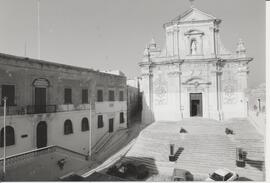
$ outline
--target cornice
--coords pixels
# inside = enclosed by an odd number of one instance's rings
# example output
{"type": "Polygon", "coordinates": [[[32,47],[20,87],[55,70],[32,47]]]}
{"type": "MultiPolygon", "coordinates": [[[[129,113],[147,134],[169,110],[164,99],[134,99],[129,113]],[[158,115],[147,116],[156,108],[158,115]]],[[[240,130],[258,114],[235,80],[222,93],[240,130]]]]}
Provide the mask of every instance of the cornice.
{"type": "Polygon", "coordinates": [[[205,23],[214,22],[215,24],[219,24],[221,21],[221,19],[209,19],[207,20],[203,20],[187,21],[183,21],[185,22],[179,21],[171,21],[163,24],[163,28],[167,28],[169,26],[174,25],[189,24],[205,23]]]}
{"type": "Polygon", "coordinates": [[[162,61],[152,62],[139,62],[139,66],[146,66],[159,65],[176,64],[174,63],[184,64],[182,63],[186,64],[191,63],[189,64],[200,63],[213,63],[218,62],[222,63],[229,62],[249,62],[253,60],[254,59],[250,57],[242,58],[228,58],[224,59],[219,57],[215,58],[211,58],[193,59],[170,59],[168,56],[168,60],[162,61]]]}

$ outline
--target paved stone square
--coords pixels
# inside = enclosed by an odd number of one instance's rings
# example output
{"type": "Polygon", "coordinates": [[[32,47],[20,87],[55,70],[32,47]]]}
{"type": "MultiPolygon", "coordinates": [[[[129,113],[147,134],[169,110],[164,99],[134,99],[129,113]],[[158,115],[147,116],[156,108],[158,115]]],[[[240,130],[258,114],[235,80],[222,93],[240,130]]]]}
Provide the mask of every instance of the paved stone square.
{"type": "Polygon", "coordinates": [[[236,172],[240,175],[240,180],[249,180],[260,181],[265,180],[264,165],[264,140],[263,136],[259,135],[247,119],[234,119],[222,122],[218,121],[200,118],[193,118],[175,122],[170,122],[166,121],[156,122],[152,124],[143,130],[137,139],[136,142],[123,159],[122,161],[138,161],[148,166],[152,175],[148,180],[155,180],[154,176],[159,178],[161,182],[160,176],[166,181],[172,174],[174,167],[188,170],[193,173],[195,178],[202,179],[215,170],[222,167],[227,168],[236,172]],[[245,167],[243,168],[236,167],[236,148],[243,148],[244,151],[247,151],[247,162],[245,167]],[[184,149],[175,163],[169,162],[168,158],[169,154],[169,144],[173,144],[175,144],[175,151],[180,147],[184,149]],[[233,129],[234,135],[226,135],[225,128],[233,129]],[[182,127],[188,132],[182,136],[179,132],[182,127]]]}

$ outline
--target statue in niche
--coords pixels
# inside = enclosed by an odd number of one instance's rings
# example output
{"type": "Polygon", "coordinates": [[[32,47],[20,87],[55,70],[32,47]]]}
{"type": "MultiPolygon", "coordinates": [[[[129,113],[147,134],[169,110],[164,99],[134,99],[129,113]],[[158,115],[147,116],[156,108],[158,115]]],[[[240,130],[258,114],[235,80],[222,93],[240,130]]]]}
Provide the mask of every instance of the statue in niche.
{"type": "Polygon", "coordinates": [[[191,49],[190,49],[191,51],[191,55],[195,55],[197,51],[197,42],[194,38],[191,42],[191,49]]]}

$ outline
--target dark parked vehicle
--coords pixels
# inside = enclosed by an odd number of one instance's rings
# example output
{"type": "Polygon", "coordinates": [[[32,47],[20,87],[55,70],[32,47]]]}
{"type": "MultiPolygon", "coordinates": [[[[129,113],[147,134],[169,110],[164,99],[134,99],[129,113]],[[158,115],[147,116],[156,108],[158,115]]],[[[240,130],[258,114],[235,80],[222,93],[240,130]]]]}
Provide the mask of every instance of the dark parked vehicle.
{"type": "Polygon", "coordinates": [[[193,181],[193,175],[188,171],[183,169],[179,169],[175,168],[173,172],[172,181],[193,181]]]}
{"type": "Polygon", "coordinates": [[[108,169],[107,174],[123,178],[128,178],[137,179],[141,180],[145,178],[149,175],[149,171],[147,167],[145,165],[141,164],[136,166],[136,165],[131,162],[126,162],[128,163],[123,163],[119,166],[118,167],[114,165],[108,169]]]}
{"type": "Polygon", "coordinates": [[[142,164],[140,165],[139,165],[136,167],[137,171],[137,179],[142,179],[146,178],[149,174],[148,168],[144,165],[142,164]]]}

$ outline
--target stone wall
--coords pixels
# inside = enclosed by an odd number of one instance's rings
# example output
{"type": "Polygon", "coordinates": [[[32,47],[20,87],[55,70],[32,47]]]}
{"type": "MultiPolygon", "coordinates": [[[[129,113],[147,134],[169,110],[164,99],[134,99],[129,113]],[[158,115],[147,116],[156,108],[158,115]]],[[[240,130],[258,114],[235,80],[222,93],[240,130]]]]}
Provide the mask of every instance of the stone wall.
{"type": "MultiPolygon", "coordinates": [[[[41,121],[45,121],[47,125],[47,145],[58,145],[85,154],[89,153],[89,143],[92,146],[103,136],[108,133],[109,123],[109,119],[114,118],[114,132],[121,128],[127,128],[127,109],[126,78],[121,76],[98,72],[90,69],[76,67],[60,64],[9,55],[0,54],[0,97],[2,100],[2,85],[11,85],[15,86],[15,104],[7,107],[7,125],[13,127],[15,132],[15,145],[7,146],[7,155],[10,155],[34,149],[36,148],[37,124],[41,121]],[[39,87],[46,88],[46,111],[41,114],[35,111],[36,102],[35,99],[35,88],[39,87]],[[72,120],[73,127],[73,133],[68,135],[64,135],[64,123],[68,119],[72,120]],[[81,120],[85,117],[88,119],[91,132],[91,138],[89,131],[81,131],[81,120]],[[64,92],[65,88],[72,88],[72,99],[70,104],[65,103],[65,99],[64,92]],[[88,102],[82,102],[82,89],[88,89],[88,102]],[[97,115],[103,115],[103,127],[97,128],[97,115]],[[97,101],[97,89],[103,89],[103,101],[97,101]],[[113,90],[115,95],[115,101],[109,101],[109,90],[113,90]],[[120,123],[120,113],[124,112],[124,123],[120,123]],[[124,95],[123,101],[120,101],[120,91],[123,91],[124,95]]],[[[3,106],[0,106],[0,130],[3,126],[3,106]]],[[[1,155],[4,148],[0,148],[1,155]]]]}

